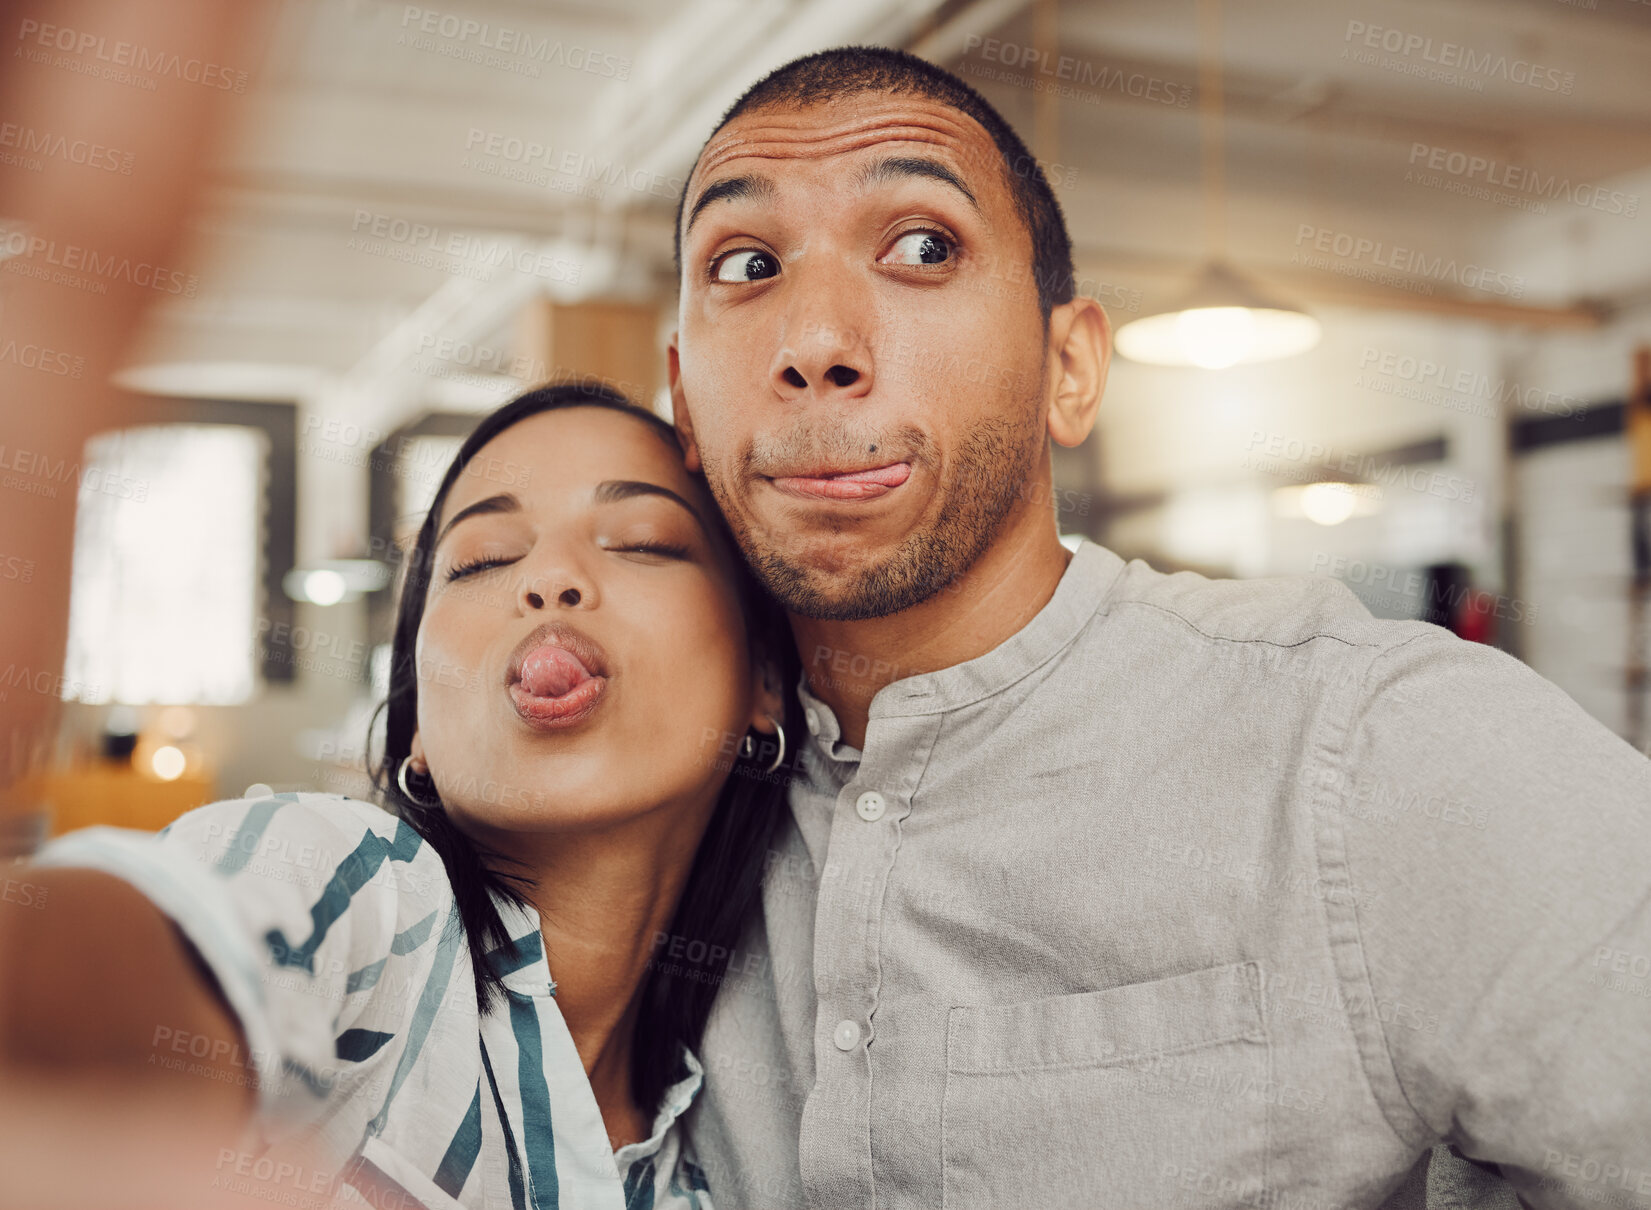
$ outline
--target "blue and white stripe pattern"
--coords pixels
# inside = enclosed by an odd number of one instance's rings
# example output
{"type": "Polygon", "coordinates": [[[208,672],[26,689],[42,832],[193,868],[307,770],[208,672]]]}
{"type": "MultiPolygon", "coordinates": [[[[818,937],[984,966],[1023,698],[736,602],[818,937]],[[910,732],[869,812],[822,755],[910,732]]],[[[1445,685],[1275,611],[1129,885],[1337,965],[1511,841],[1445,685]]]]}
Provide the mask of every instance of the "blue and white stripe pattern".
{"type": "Polygon", "coordinates": [[[409,826],[375,805],[324,793],[285,793],[262,799],[224,801],[191,811],[157,834],[110,827],[86,828],[48,842],[35,857],[36,864],[98,868],[133,884],[171,918],[201,954],[242,1025],[260,1090],[256,1146],[272,1148],[300,1139],[342,1168],[337,1203],[411,1208],[490,1207],[531,1210],[712,1210],[706,1177],[688,1152],[678,1120],[700,1089],[703,1069],[687,1051],[648,1139],[613,1152],[589,1083],[556,1000],[536,913],[495,898],[514,946],[488,956],[509,992],[484,1019],[477,1012],[474,974],[441,858],[409,826]]]}

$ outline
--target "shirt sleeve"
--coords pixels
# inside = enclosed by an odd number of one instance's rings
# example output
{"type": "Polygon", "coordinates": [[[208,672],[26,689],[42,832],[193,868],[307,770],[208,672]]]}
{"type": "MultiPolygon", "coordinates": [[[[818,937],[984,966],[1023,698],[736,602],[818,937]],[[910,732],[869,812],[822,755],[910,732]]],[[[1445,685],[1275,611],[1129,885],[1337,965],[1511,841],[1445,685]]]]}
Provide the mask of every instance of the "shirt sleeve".
{"type": "Polygon", "coordinates": [[[1507,654],[1431,629],[1380,654],[1371,664],[1345,736],[1344,763],[1319,805],[1338,828],[1355,905],[1355,932],[1369,1010],[1353,1022],[1372,1082],[1398,1132],[1446,1138],[1472,1159],[1495,1162],[1530,1206],[1651,1206],[1651,760],[1589,716],[1561,690],[1507,654]]]}
{"type": "MultiPolygon", "coordinates": [[[[230,800],[191,810],[157,834],[101,825],[50,840],[33,858],[35,865],[96,868],[132,884],[177,925],[213,974],[246,1037],[245,1064],[257,1074],[260,1119],[268,1126],[299,1128],[336,1114],[342,1098],[362,1092],[371,1079],[388,1086],[404,1064],[412,1004],[443,960],[452,969],[458,924],[441,859],[410,826],[374,805],[331,795],[286,793],[259,800],[230,800]]],[[[160,1023],[153,1041],[156,1061],[176,1066],[201,1057],[205,1040],[180,1037],[160,1023]]]]}

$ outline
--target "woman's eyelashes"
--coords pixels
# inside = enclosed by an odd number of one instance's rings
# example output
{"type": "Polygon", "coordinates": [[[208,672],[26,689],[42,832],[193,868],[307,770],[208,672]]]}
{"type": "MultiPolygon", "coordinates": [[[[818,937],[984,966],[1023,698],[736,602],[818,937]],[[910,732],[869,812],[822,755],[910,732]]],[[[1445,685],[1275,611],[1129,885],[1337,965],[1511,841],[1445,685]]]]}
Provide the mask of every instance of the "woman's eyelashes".
{"type": "MultiPolygon", "coordinates": [[[[688,545],[667,540],[647,538],[599,542],[600,548],[610,554],[639,555],[651,560],[658,559],[688,560],[693,552],[688,545]]],[[[445,579],[449,583],[517,562],[517,557],[485,556],[458,561],[446,572],[445,579]]]]}
{"type": "Polygon", "coordinates": [[[691,552],[686,545],[655,539],[639,539],[610,544],[604,547],[607,551],[618,553],[639,554],[661,558],[678,559],[687,559],[691,552]]]}
{"type": "Polygon", "coordinates": [[[504,566],[515,561],[514,558],[491,556],[458,562],[449,569],[446,575],[447,582],[452,582],[488,570],[504,566]]]}

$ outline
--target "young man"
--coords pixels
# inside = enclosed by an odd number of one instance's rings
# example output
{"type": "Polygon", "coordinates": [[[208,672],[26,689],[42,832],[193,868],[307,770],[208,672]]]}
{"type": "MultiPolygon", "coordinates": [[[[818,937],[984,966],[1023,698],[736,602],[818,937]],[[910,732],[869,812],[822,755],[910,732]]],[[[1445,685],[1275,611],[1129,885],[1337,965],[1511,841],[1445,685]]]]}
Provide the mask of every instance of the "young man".
{"type": "Polygon", "coordinates": [[[706,143],[683,197],[679,328],[669,352],[674,411],[691,467],[701,467],[752,564],[790,610],[808,681],[791,825],[769,871],[763,925],[735,957],[703,1047],[709,1077],[692,1125],[718,1207],[1377,1206],[1441,1138],[1502,1170],[1532,1206],[1651,1204],[1651,763],[1516,660],[1419,622],[1375,621],[1341,585],[1311,578],[1242,583],[1160,573],[1089,543],[1070,556],[1056,539],[1046,438],[1075,446],[1092,426],[1108,367],[1110,331],[1100,306],[1073,293],[1069,237],[1037,163],[992,108],[951,75],[895,51],[846,49],[798,60],[753,87],[706,143]]]}

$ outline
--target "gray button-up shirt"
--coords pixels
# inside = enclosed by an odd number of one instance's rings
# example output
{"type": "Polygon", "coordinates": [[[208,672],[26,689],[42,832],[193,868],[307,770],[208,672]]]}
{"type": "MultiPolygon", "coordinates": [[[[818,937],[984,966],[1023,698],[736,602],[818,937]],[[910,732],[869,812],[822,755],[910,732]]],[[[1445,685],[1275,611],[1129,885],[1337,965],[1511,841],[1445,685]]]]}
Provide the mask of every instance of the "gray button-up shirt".
{"type": "Polygon", "coordinates": [[[1307,577],[1243,582],[1164,574],[1088,543],[1078,548],[1052,599],[1024,629],[979,659],[890,683],[873,699],[863,753],[844,744],[832,710],[812,695],[786,833],[770,860],[762,919],[734,954],[703,1043],[707,1085],[688,1122],[721,1207],[1361,1207],[1381,1204],[1438,1138],[1500,1165],[1531,1205],[1651,1205],[1651,762],[1514,658],[1423,623],[1375,620],[1341,584],[1307,577]]]}

